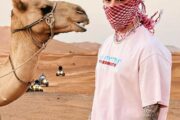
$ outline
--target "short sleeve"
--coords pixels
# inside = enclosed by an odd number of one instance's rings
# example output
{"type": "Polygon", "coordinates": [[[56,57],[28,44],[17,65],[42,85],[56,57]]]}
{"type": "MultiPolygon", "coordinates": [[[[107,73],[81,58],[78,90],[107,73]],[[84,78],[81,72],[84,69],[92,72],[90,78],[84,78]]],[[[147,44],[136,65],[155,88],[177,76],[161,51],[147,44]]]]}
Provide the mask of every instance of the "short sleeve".
{"type": "Polygon", "coordinates": [[[164,58],[163,57],[163,56],[156,54],[150,56],[140,63],[139,68],[139,76],[140,92],[141,96],[142,104],[143,107],[157,103],[162,105],[167,106],[169,105],[170,94],[171,76],[171,60],[169,61],[164,58]]]}

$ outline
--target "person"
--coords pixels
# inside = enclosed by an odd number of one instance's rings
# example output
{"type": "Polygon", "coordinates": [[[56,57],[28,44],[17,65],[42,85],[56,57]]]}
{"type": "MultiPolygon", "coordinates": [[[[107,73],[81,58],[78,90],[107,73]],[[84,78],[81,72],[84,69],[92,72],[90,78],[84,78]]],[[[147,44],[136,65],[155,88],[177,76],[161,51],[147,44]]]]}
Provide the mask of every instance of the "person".
{"type": "Polygon", "coordinates": [[[159,41],[157,39],[154,34],[154,28],[155,24],[159,21],[160,17],[157,11],[150,19],[146,14],[146,6],[142,0],[103,0],[104,10],[108,20],[114,30],[114,34],[107,38],[102,45],[99,50],[97,63],[96,67],[95,88],[94,97],[91,115],[90,120],[166,120],[167,116],[170,94],[171,72],[172,61],[171,58],[171,54],[167,48],[159,41]]]}
{"type": "Polygon", "coordinates": [[[58,69],[60,71],[64,70],[63,69],[62,66],[59,66],[58,69]]]}
{"type": "Polygon", "coordinates": [[[39,81],[42,82],[45,78],[46,80],[46,77],[44,73],[42,73],[39,77],[39,81]]]}
{"type": "Polygon", "coordinates": [[[40,85],[41,84],[39,80],[36,79],[34,82],[34,86],[36,83],[36,85],[40,85]]]}

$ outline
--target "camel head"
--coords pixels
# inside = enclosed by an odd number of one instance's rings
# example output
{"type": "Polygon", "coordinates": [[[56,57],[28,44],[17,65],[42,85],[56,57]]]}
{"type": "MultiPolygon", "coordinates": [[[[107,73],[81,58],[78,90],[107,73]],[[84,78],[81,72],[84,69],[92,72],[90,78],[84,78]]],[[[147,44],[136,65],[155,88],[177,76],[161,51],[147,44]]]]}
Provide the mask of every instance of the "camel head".
{"type": "MultiPolygon", "coordinates": [[[[89,24],[89,20],[87,16],[85,11],[78,5],[62,1],[57,1],[39,0],[12,0],[13,4],[11,29],[13,30],[18,29],[20,29],[26,26],[30,25],[36,21],[37,21],[45,16],[49,13],[51,12],[53,13],[55,22],[53,24],[52,31],[56,34],[70,32],[74,31],[77,32],[84,32],[87,30],[83,27],[88,24],[89,24]]],[[[36,35],[41,36],[41,35],[46,37],[50,35],[51,31],[45,20],[42,20],[42,21],[30,27],[33,34],[36,35]]]]}

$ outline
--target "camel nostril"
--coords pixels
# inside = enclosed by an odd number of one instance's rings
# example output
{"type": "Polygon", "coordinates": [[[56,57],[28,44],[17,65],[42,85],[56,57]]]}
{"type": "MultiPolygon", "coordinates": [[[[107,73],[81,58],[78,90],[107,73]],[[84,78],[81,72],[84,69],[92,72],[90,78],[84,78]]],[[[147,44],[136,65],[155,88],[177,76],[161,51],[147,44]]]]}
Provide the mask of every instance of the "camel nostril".
{"type": "Polygon", "coordinates": [[[76,13],[81,14],[85,14],[86,16],[86,12],[80,7],[76,7],[76,13]]]}

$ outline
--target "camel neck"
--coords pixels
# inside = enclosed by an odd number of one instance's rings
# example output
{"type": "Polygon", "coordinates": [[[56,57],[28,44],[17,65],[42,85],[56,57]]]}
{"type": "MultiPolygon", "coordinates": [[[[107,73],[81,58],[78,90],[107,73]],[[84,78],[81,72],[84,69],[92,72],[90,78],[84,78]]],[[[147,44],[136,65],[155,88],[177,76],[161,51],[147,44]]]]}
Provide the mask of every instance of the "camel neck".
{"type": "MultiPolygon", "coordinates": [[[[26,31],[28,30],[23,30],[25,31],[21,31],[14,33],[11,34],[11,51],[10,56],[11,54],[12,59],[15,59],[17,56],[19,60],[22,56],[23,59],[26,59],[34,54],[39,48],[37,48],[37,46],[33,43],[32,38],[28,32],[26,31]]],[[[16,20],[11,20],[13,21],[11,26],[11,30],[19,28],[22,28],[23,26],[23,25],[18,19],[16,20]]]]}
{"type": "Polygon", "coordinates": [[[23,32],[18,32],[11,35],[12,36],[11,43],[11,53],[12,57],[16,56],[17,54],[21,54],[22,56],[26,58],[27,57],[31,56],[32,55],[37,51],[40,49],[38,48],[37,47],[32,41],[32,37],[31,39],[30,35],[26,32],[21,31],[23,32]]]}
{"type": "MultiPolygon", "coordinates": [[[[40,49],[34,44],[30,35],[27,31],[18,31],[20,32],[12,33],[11,36],[11,46],[10,55],[12,59],[13,63],[15,67],[15,68],[23,63],[28,59],[35,53],[40,49]]],[[[25,64],[16,72],[19,78],[24,81],[29,80],[28,82],[31,81],[33,75],[33,71],[36,67],[38,59],[38,56],[34,56],[30,61],[25,64]],[[31,71],[31,73],[25,72],[23,71],[31,71]]],[[[12,26],[11,29],[17,28],[21,28],[22,26],[21,22],[17,21],[12,23],[17,23],[10,26],[12,26]]]]}
{"type": "MultiPolygon", "coordinates": [[[[21,31],[10,35],[12,36],[11,37],[11,45],[10,56],[11,56],[14,68],[18,67],[19,66],[32,56],[33,54],[39,50],[39,48],[33,43],[30,35],[25,31],[21,31]]],[[[14,76],[16,75],[12,73],[2,78],[0,78],[0,106],[2,106],[8,104],[16,99],[24,93],[27,89],[27,84],[21,84],[23,83],[19,81],[18,82],[17,77],[14,76]],[[5,82],[5,86],[4,84],[5,82]]],[[[33,80],[34,73],[37,66],[38,58],[38,56],[35,56],[29,61],[21,67],[20,68],[16,70],[16,74],[18,77],[20,79],[27,83],[33,80]]],[[[7,74],[8,71],[12,71],[12,66],[10,63],[10,61],[7,61],[6,63],[0,66],[1,69],[0,70],[1,75],[7,74]]],[[[12,23],[11,29],[19,28],[23,26],[22,25],[19,21],[13,21],[12,23]]]]}

